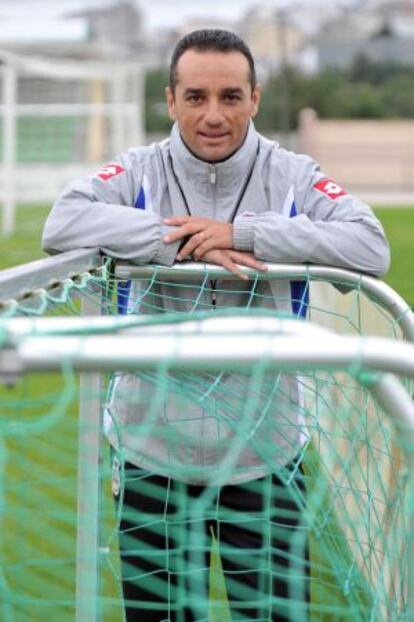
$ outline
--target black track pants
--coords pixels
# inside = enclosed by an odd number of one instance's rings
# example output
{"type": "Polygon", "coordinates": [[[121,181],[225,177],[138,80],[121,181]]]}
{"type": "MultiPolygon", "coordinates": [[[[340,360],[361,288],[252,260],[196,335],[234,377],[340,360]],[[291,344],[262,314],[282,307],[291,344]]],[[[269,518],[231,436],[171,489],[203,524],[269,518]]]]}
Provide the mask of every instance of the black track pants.
{"type": "MultiPolygon", "coordinates": [[[[148,473],[126,462],[124,492],[117,499],[117,504],[122,499],[120,534],[123,591],[128,622],[228,622],[230,608],[231,622],[283,622],[304,619],[294,613],[297,607],[306,612],[309,604],[309,562],[307,530],[300,509],[305,493],[302,470],[286,471],[289,477],[287,486],[274,474],[248,483],[211,488],[186,484],[148,473]],[[208,597],[212,574],[209,566],[217,567],[217,558],[223,569],[214,574],[220,587],[225,576],[226,610],[209,611],[208,597]],[[207,492],[210,499],[199,506],[204,499],[207,492]]],[[[213,588],[213,597],[221,587],[213,588]]]]}

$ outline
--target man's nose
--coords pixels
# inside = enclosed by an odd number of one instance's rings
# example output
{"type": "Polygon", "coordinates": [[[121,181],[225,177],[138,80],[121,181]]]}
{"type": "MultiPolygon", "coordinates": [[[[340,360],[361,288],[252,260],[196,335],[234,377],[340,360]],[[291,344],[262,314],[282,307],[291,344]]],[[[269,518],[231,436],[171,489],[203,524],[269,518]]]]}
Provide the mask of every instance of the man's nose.
{"type": "Polygon", "coordinates": [[[212,100],[208,105],[206,110],[205,119],[210,125],[219,125],[223,122],[224,118],[223,112],[219,102],[212,100]]]}

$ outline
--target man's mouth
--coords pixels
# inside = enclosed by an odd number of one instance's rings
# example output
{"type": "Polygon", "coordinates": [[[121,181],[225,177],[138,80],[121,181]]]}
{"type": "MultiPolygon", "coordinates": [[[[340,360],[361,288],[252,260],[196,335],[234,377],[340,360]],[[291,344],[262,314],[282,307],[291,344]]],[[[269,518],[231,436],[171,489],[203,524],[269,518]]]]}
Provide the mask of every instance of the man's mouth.
{"type": "Polygon", "coordinates": [[[225,137],[228,136],[228,132],[199,132],[202,137],[211,140],[217,140],[225,137]]]}

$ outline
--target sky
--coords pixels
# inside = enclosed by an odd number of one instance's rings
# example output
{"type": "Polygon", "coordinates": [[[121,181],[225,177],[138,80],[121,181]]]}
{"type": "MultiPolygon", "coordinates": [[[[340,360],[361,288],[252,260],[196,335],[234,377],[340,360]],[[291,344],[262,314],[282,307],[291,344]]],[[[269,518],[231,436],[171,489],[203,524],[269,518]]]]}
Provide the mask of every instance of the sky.
{"type": "MultiPolygon", "coordinates": [[[[160,27],[173,27],[179,25],[184,20],[193,17],[216,17],[227,20],[234,20],[244,14],[249,7],[259,4],[272,7],[290,6],[297,3],[306,4],[311,6],[317,3],[344,5],[355,4],[359,0],[134,0],[143,12],[146,20],[146,26],[150,31],[160,27]]],[[[29,11],[33,18],[41,19],[45,17],[56,17],[68,10],[80,10],[88,7],[99,7],[115,2],[112,0],[0,0],[0,16],[10,18],[27,16],[29,11]]]]}
{"type": "Polygon", "coordinates": [[[246,12],[248,8],[257,5],[273,7],[286,7],[301,3],[310,6],[323,3],[330,5],[335,4],[345,6],[356,4],[357,0],[151,0],[135,0],[138,5],[146,16],[147,26],[150,30],[160,27],[177,25],[185,19],[191,17],[218,17],[229,20],[235,20],[246,12]]]}
{"type": "MultiPolygon", "coordinates": [[[[138,5],[146,16],[148,29],[153,29],[158,26],[174,26],[183,21],[183,19],[191,17],[219,17],[222,19],[234,20],[241,16],[250,7],[258,3],[257,0],[233,0],[173,0],[173,11],[171,10],[172,0],[154,0],[151,2],[147,0],[136,0],[138,5]]],[[[259,4],[276,6],[281,3],[274,0],[262,0],[259,4]]]]}

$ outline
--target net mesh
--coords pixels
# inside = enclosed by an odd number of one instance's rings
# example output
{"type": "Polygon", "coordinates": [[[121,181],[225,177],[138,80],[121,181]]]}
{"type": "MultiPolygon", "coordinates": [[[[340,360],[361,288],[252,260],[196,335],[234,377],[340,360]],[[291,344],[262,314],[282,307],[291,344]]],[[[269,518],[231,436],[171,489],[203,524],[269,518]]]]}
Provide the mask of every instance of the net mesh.
{"type": "MultiPolygon", "coordinates": [[[[367,388],[369,381],[357,359],[350,368],[272,372],[265,357],[248,367],[227,366],[220,371],[181,372],[174,369],[174,356],[151,370],[105,377],[101,389],[82,389],[69,359],[58,374],[30,374],[13,382],[9,376],[0,391],[0,501],[3,538],[0,548],[0,617],[6,621],[42,620],[50,613],[62,621],[74,619],[75,609],[78,434],[88,432],[79,428],[78,404],[100,400],[112,446],[102,441],[100,534],[98,608],[104,620],[123,620],[123,590],[127,608],[142,620],[211,621],[288,619],[293,620],[409,620],[407,585],[410,500],[407,485],[407,464],[400,437],[367,388]]],[[[121,331],[119,314],[141,314],[136,323],[144,333],[164,324],[172,332],[185,319],[238,313],[259,319],[264,312],[274,314],[274,299],[277,294],[285,318],[294,311],[344,334],[376,333],[400,339],[400,328],[375,301],[368,301],[359,287],[344,295],[331,286],[307,279],[295,288],[288,284],[277,292],[254,277],[248,284],[211,279],[207,271],[197,282],[173,283],[154,275],[146,281],[120,282],[106,265],[103,269],[73,278],[29,297],[2,305],[2,319],[20,316],[79,316],[80,297],[99,312],[114,316],[111,332],[121,331]]]]}

